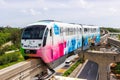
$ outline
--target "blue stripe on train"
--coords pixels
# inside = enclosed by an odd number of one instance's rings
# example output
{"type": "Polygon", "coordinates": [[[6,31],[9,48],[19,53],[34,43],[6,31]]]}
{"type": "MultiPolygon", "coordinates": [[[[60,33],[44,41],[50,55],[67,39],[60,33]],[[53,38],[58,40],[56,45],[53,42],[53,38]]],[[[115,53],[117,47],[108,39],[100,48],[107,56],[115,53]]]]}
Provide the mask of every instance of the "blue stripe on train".
{"type": "Polygon", "coordinates": [[[77,49],[78,48],[82,47],[82,39],[79,39],[78,41],[74,38],[71,40],[67,41],[67,51],[66,52],[68,53],[73,51],[77,49]]]}
{"type": "Polygon", "coordinates": [[[96,41],[94,42],[99,43],[100,41],[100,35],[99,33],[96,37],[96,41]]]}

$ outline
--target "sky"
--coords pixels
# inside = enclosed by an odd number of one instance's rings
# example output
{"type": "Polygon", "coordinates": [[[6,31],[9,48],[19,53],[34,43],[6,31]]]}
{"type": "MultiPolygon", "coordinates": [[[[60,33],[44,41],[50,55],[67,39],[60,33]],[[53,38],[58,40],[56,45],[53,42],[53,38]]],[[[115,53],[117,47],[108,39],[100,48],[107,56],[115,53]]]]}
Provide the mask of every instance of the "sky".
{"type": "Polygon", "coordinates": [[[90,25],[96,25],[104,27],[120,27],[120,0],[0,0],[0,26],[6,26],[8,25],[14,27],[24,27],[28,24],[30,24],[36,22],[40,20],[48,20],[50,19],[64,22],[69,23],[76,23],[90,25]]]}

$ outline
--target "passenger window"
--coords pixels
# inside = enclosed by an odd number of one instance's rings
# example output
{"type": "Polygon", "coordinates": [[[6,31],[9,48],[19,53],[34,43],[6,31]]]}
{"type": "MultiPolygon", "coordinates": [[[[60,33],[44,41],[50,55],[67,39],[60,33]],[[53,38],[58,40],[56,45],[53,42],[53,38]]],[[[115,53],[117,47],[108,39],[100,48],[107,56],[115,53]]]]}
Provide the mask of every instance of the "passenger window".
{"type": "Polygon", "coordinates": [[[47,37],[48,32],[48,28],[47,28],[45,33],[45,37],[47,37]]]}
{"type": "Polygon", "coordinates": [[[87,28],[84,28],[84,32],[86,33],[87,32],[87,28]]]}
{"type": "Polygon", "coordinates": [[[79,29],[79,33],[82,33],[82,29],[80,27],[79,29]]]}
{"type": "Polygon", "coordinates": [[[93,27],[91,31],[93,34],[93,27]]]}
{"type": "Polygon", "coordinates": [[[74,36],[76,33],[76,28],[74,28],[74,36]]]}
{"type": "Polygon", "coordinates": [[[95,27],[95,32],[97,32],[96,28],[95,27]]]}
{"type": "Polygon", "coordinates": [[[87,31],[90,32],[90,28],[89,27],[87,31]]]}
{"type": "Polygon", "coordinates": [[[43,43],[43,48],[46,44],[46,43],[48,32],[48,28],[47,28],[44,36],[43,43]]]}
{"type": "Polygon", "coordinates": [[[63,36],[63,31],[64,33],[63,28],[64,27],[61,27],[60,30],[60,35],[63,36]]]}
{"type": "Polygon", "coordinates": [[[52,29],[50,29],[50,36],[52,36],[52,29]]]}
{"type": "Polygon", "coordinates": [[[94,32],[96,32],[96,28],[94,28],[94,32]]]}
{"type": "Polygon", "coordinates": [[[69,33],[69,28],[66,28],[66,34],[68,37],[69,33]]]}

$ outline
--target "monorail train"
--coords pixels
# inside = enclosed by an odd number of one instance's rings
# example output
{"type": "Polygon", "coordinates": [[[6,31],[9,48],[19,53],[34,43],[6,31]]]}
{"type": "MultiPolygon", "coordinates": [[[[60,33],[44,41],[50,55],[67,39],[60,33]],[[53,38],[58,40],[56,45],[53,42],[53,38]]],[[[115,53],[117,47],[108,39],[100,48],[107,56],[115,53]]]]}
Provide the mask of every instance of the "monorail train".
{"type": "Polygon", "coordinates": [[[27,25],[27,26],[24,30],[22,34],[21,43],[21,51],[24,57],[31,57],[40,58],[46,63],[50,65],[55,67],[56,66],[60,64],[57,62],[64,62],[64,61],[69,53],[70,55],[74,50],[79,49],[85,50],[89,48],[92,42],[93,43],[96,45],[100,42],[100,28],[97,26],[91,26],[76,24],[70,24],[56,21],[52,20],[44,20],[31,24],[27,25]]]}

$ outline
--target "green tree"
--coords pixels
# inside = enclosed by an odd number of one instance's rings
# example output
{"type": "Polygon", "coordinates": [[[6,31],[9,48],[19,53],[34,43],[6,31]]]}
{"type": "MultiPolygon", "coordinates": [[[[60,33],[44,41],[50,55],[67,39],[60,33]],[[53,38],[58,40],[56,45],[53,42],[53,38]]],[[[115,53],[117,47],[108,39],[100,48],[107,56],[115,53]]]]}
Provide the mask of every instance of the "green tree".
{"type": "Polygon", "coordinates": [[[21,34],[21,30],[14,30],[11,34],[11,41],[12,41],[14,45],[16,45],[17,48],[20,48],[20,44],[21,34]]]}

